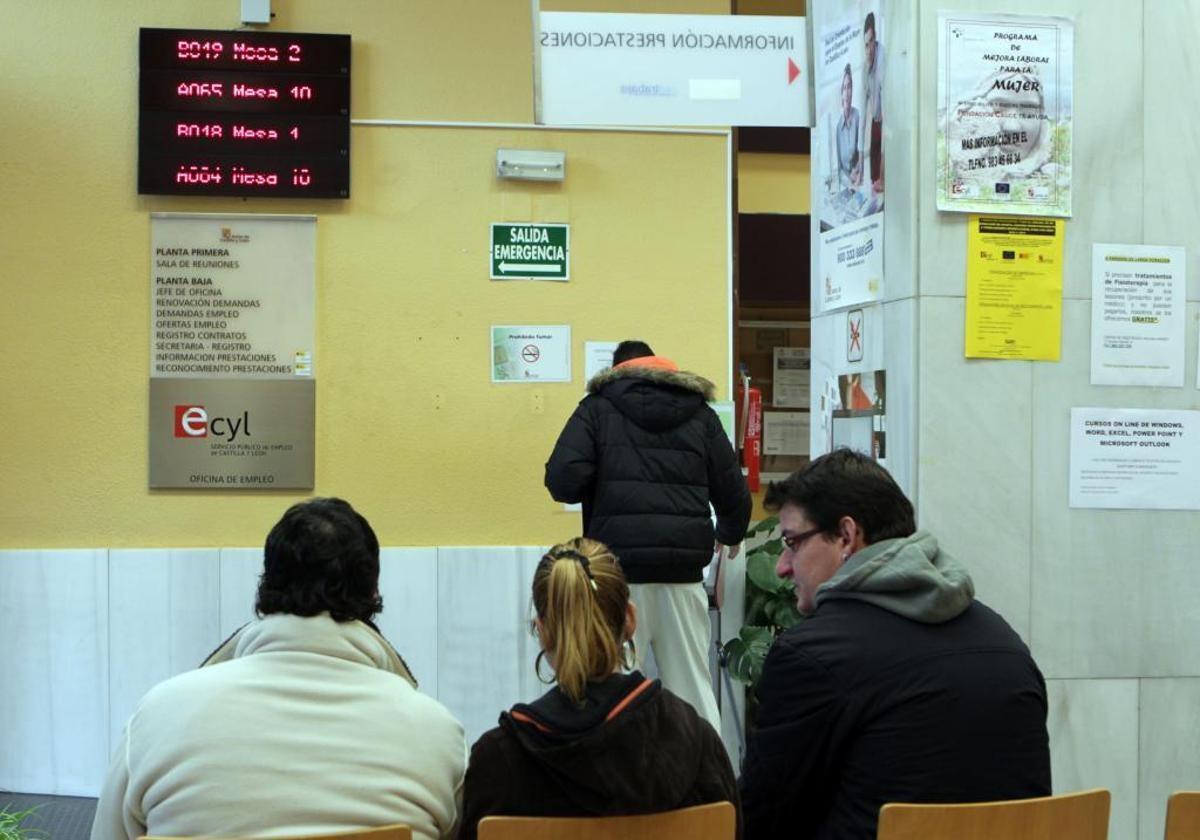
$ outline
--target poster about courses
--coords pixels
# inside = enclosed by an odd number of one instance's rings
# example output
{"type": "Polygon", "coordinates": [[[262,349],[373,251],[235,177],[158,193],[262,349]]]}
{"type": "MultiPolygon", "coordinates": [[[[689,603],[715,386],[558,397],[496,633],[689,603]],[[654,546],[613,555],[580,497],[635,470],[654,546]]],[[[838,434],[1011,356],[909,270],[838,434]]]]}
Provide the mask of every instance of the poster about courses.
{"type": "Polygon", "coordinates": [[[1071,408],[1069,505],[1073,508],[1184,510],[1200,510],[1200,483],[1195,479],[1200,470],[1200,411],[1187,410],[1131,409],[1099,407],[1071,408]]]}
{"type": "Polygon", "coordinates": [[[1073,20],[1062,17],[940,12],[938,22],[938,121],[936,186],[938,210],[1070,217],[1072,209],[1073,20]]]}

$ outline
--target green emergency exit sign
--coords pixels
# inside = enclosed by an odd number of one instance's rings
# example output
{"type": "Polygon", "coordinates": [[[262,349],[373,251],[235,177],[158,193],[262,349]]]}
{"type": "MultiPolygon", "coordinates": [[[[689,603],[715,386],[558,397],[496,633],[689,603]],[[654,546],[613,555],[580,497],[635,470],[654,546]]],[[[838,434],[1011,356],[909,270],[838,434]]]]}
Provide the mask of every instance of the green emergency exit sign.
{"type": "Polygon", "coordinates": [[[491,228],[490,279],[543,279],[565,281],[569,279],[569,225],[560,224],[492,223],[491,228]]]}

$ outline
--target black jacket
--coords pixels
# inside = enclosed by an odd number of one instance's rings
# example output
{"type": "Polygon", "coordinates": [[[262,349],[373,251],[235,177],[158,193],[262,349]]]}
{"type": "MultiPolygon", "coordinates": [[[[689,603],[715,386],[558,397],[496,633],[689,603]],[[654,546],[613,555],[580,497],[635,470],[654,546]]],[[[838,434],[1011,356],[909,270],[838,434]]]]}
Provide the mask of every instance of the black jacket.
{"type": "Polygon", "coordinates": [[[721,801],[737,802],[738,791],[730,763],[717,733],[686,703],[637,672],[629,675],[615,675],[603,683],[590,685],[585,705],[579,709],[557,687],[532,704],[521,704],[500,716],[500,726],[482,735],[472,749],[464,783],[460,840],[475,840],[479,820],[488,815],[529,816],[610,816],[649,813],[721,801]]]}
{"type": "Polygon", "coordinates": [[[695,374],[644,367],[620,367],[601,372],[588,384],[588,392],[565,426],[546,465],[545,484],[556,501],[583,504],[584,535],[607,544],[615,552],[630,583],[679,583],[700,581],[712,555],[714,539],[731,546],[743,539],[751,511],[750,495],[735,454],[715,412],[707,404],[715,392],[712,383],[695,374]],[[709,505],[710,500],[718,518],[714,535],[709,505]]]}
{"type": "MultiPolygon", "coordinates": [[[[783,634],[770,650],[757,691],[759,709],[741,780],[746,837],[836,840],[875,840],[879,810],[886,802],[968,802],[1026,798],[1051,794],[1045,681],[1021,639],[998,614],[972,598],[973,587],[965,570],[940,560],[928,570],[884,556],[860,565],[855,554],[834,579],[818,590],[816,613],[783,634]],[[921,576],[944,582],[918,593],[921,576]]],[[[920,532],[898,543],[934,545],[932,538],[920,532]]]]}

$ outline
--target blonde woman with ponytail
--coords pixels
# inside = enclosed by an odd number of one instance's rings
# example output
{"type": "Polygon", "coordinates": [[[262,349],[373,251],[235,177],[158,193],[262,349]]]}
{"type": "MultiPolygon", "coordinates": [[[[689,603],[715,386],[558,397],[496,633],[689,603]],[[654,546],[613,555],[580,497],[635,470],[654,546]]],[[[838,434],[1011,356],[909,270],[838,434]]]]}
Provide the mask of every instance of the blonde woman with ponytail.
{"type": "Polygon", "coordinates": [[[498,727],[484,734],[473,747],[465,780],[460,840],[474,840],[479,820],[488,815],[547,816],[605,816],[655,812],[719,801],[739,802],[732,768],[718,734],[691,706],[639,672],[632,642],[638,615],[617,558],[604,544],[583,537],[550,548],[538,565],[532,585],[534,630],[542,647],[535,664],[540,678],[555,685],[539,699],[501,714],[498,727]]]}

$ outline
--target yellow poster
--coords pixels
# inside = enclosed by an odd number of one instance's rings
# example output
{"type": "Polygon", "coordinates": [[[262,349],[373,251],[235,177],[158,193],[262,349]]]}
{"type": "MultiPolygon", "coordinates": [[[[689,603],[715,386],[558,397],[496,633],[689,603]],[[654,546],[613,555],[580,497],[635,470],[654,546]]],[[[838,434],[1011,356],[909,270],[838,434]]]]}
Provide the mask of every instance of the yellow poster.
{"type": "Polygon", "coordinates": [[[1062,284],[1064,220],[1057,218],[972,215],[969,220],[966,300],[965,355],[969,358],[993,358],[1058,361],[1060,357],[1062,306],[1062,284]]]}

